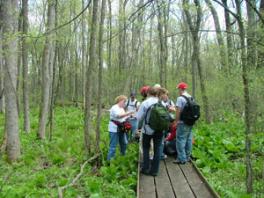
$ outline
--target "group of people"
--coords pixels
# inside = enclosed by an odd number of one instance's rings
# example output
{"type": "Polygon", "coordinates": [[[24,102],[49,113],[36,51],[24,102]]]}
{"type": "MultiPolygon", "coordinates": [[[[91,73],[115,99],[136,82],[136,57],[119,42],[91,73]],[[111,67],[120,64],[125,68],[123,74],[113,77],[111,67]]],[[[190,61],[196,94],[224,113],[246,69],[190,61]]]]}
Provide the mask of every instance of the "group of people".
{"type": "Polygon", "coordinates": [[[110,144],[107,159],[110,161],[115,155],[117,145],[120,144],[120,151],[121,155],[125,155],[128,141],[133,140],[139,135],[141,140],[143,153],[143,161],[141,169],[141,173],[148,175],[157,176],[159,169],[160,160],[166,158],[166,154],[171,154],[175,156],[175,161],[172,163],[183,164],[191,160],[192,142],[193,142],[192,131],[192,125],[186,124],[182,119],[181,114],[189,99],[192,99],[191,95],[187,92],[188,84],[182,82],[177,85],[177,87],[179,94],[175,103],[169,99],[169,92],[158,84],[151,86],[145,86],[141,88],[140,92],[143,98],[141,103],[136,98],[136,93],[132,92],[129,99],[123,95],[118,96],[115,100],[115,104],[110,108],[110,118],[108,131],[110,135],[110,144]],[[148,120],[150,117],[151,108],[158,103],[162,104],[170,116],[170,125],[168,129],[158,133],[150,127],[148,120]],[[153,156],[150,156],[151,150],[153,150],[153,156]]]}

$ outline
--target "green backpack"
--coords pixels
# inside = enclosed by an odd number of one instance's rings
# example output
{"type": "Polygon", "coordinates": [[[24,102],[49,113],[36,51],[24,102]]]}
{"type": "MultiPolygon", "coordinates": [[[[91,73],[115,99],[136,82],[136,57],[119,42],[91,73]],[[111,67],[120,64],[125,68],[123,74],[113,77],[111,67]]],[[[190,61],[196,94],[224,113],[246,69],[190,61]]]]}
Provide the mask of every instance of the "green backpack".
{"type": "Polygon", "coordinates": [[[155,131],[155,133],[161,133],[164,131],[168,130],[169,128],[171,118],[169,113],[167,109],[162,105],[160,101],[158,103],[154,103],[156,104],[150,106],[147,110],[145,118],[145,123],[150,126],[149,127],[155,131]],[[148,120],[147,118],[148,116],[148,120]]]}

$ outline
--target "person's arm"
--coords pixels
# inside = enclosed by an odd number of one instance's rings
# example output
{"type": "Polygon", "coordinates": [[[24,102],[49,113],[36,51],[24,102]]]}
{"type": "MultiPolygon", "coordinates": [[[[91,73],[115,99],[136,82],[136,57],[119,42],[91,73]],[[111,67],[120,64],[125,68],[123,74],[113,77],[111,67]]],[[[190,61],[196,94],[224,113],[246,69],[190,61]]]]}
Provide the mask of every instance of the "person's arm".
{"type": "Polygon", "coordinates": [[[118,119],[126,117],[133,114],[133,112],[128,112],[122,113],[124,112],[120,113],[120,110],[117,108],[113,108],[112,110],[111,108],[111,113],[112,117],[118,119]]]}
{"type": "Polygon", "coordinates": [[[177,124],[180,119],[180,115],[181,111],[179,107],[176,107],[176,117],[175,121],[177,124]]]}
{"type": "Polygon", "coordinates": [[[115,117],[119,118],[123,118],[131,115],[135,112],[125,112],[127,113],[120,114],[115,117]]]}
{"type": "Polygon", "coordinates": [[[139,108],[138,112],[136,113],[136,117],[139,122],[143,120],[141,119],[143,119],[145,114],[145,110],[144,103],[142,103],[139,108]]]}
{"type": "Polygon", "coordinates": [[[180,120],[180,115],[182,110],[183,104],[182,97],[178,97],[176,103],[176,120],[175,118],[176,125],[180,120]]]}

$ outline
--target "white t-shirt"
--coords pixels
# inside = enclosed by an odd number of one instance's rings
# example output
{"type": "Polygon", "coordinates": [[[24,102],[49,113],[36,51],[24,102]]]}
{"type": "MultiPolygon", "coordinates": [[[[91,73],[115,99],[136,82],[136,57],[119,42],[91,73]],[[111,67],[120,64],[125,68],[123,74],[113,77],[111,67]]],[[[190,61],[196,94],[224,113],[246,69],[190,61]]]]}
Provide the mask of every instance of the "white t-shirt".
{"type": "Polygon", "coordinates": [[[117,132],[117,125],[110,120],[114,120],[120,122],[124,122],[127,118],[128,117],[119,118],[119,116],[125,113],[125,112],[124,108],[119,107],[118,104],[116,104],[112,106],[110,110],[110,119],[108,127],[108,131],[111,132],[117,132]]]}
{"type": "Polygon", "coordinates": [[[132,102],[130,98],[126,104],[127,110],[129,112],[133,111],[131,112],[136,112],[136,111],[140,104],[141,103],[136,100],[136,99],[133,101],[132,102]]]}
{"type": "MultiPolygon", "coordinates": [[[[182,111],[184,107],[187,103],[187,101],[184,97],[180,96],[177,98],[176,105],[176,107],[180,109],[180,111],[182,111]]],[[[191,95],[186,92],[185,91],[182,95],[186,96],[187,98],[191,98],[191,95]]],[[[183,123],[184,122],[180,120],[179,123],[183,123]]]]}

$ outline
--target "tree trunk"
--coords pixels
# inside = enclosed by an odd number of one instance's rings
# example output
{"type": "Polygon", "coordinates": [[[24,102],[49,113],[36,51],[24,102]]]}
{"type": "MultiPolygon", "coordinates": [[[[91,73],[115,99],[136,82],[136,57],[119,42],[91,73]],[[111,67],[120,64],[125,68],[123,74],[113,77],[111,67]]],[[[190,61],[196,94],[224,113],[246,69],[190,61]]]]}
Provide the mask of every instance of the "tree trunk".
{"type": "Polygon", "coordinates": [[[231,24],[229,11],[225,8],[228,8],[227,0],[222,0],[223,5],[225,6],[224,9],[225,18],[226,32],[227,51],[228,65],[228,73],[230,74],[232,66],[233,66],[233,59],[234,57],[232,37],[231,33],[232,29],[231,24]]]}
{"type": "MultiPolygon", "coordinates": [[[[3,62],[2,45],[3,44],[2,41],[3,37],[2,39],[2,24],[0,21],[0,113],[4,113],[4,79],[3,62]]],[[[0,14],[1,12],[1,7],[0,9],[0,14]]],[[[2,16],[1,13],[0,16],[2,16]]]]}
{"type": "MultiPolygon", "coordinates": [[[[23,102],[24,122],[24,131],[28,133],[30,130],[29,103],[29,92],[28,81],[29,83],[28,76],[28,47],[27,38],[25,37],[23,37],[22,42],[22,53],[23,73],[23,102]]],[[[23,26],[23,34],[24,36],[28,34],[28,0],[22,0],[22,6],[23,26]]]]}
{"type": "Polygon", "coordinates": [[[84,132],[85,148],[88,155],[90,152],[90,132],[92,127],[91,120],[91,105],[92,95],[91,90],[92,92],[92,85],[91,87],[93,72],[96,62],[96,42],[97,24],[98,4],[98,0],[93,0],[92,25],[91,23],[90,35],[89,62],[89,63],[86,74],[86,96],[85,103],[84,128],[84,132]]]}
{"type": "Polygon", "coordinates": [[[2,1],[3,11],[3,47],[5,50],[4,56],[5,60],[4,68],[5,74],[4,86],[5,92],[5,113],[6,111],[5,118],[5,129],[7,136],[7,151],[8,161],[12,162],[18,159],[20,155],[19,125],[17,105],[17,94],[16,90],[17,76],[17,28],[18,6],[17,0],[9,0],[5,1],[2,1]]]}
{"type": "Polygon", "coordinates": [[[102,98],[102,83],[103,61],[104,63],[103,56],[103,42],[104,24],[105,16],[106,0],[102,0],[101,11],[101,17],[99,35],[98,47],[99,49],[99,58],[98,56],[99,62],[98,81],[98,85],[97,108],[97,113],[96,132],[96,152],[99,153],[100,151],[100,135],[101,117],[102,98]]]}
{"type": "MultiPolygon", "coordinates": [[[[53,47],[52,46],[52,34],[46,35],[46,39],[43,53],[42,66],[42,93],[41,98],[40,111],[39,126],[37,136],[41,139],[45,139],[45,135],[46,129],[47,119],[49,112],[50,91],[51,83],[51,79],[52,81],[50,74],[51,74],[50,67],[50,59],[53,47]]],[[[46,27],[47,31],[48,31],[54,28],[55,20],[55,1],[53,0],[49,0],[48,3],[48,18],[46,27]]]]}
{"type": "Polygon", "coordinates": [[[252,5],[256,5],[256,1],[254,0],[248,0],[246,1],[247,11],[248,22],[247,29],[247,51],[248,49],[247,55],[248,65],[252,68],[256,68],[257,64],[257,60],[256,45],[256,41],[255,43],[256,37],[256,33],[257,25],[255,13],[254,8],[253,10],[252,5]]]}
{"type": "Polygon", "coordinates": [[[225,71],[226,74],[228,74],[228,67],[226,49],[224,44],[224,40],[221,32],[221,28],[217,12],[213,5],[212,4],[211,0],[205,0],[206,3],[210,10],[213,17],[215,26],[217,39],[219,47],[220,60],[223,71],[225,71]]]}
{"type": "Polygon", "coordinates": [[[193,46],[192,63],[193,71],[194,73],[194,68],[197,67],[200,80],[200,85],[203,103],[205,118],[207,123],[210,123],[209,109],[208,98],[206,92],[205,84],[201,65],[200,54],[199,29],[200,27],[202,17],[202,13],[201,9],[200,0],[194,0],[195,5],[196,9],[196,13],[195,24],[192,22],[192,18],[190,13],[189,10],[189,0],[183,0],[183,4],[184,10],[188,24],[189,27],[191,31],[192,36],[193,46]]]}
{"type": "MultiPolygon", "coordinates": [[[[17,83],[16,87],[17,91],[17,102],[18,114],[20,118],[21,107],[20,109],[21,103],[20,97],[21,87],[21,69],[22,53],[22,39],[20,38],[18,39],[17,56],[18,56],[17,59],[17,83]]],[[[23,24],[22,10],[20,8],[19,10],[18,27],[18,32],[20,33],[22,32],[23,24]]]]}
{"type": "Polygon", "coordinates": [[[251,161],[251,137],[250,139],[251,131],[250,108],[249,84],[249,82],[248,76],[249,70],[247,61],[247,57],[245,39],[245,30],[242,17],[241,10],[241,5],[239,0],[235,0],[238,18],[239,33],[241,45],[241,50],[242,70],[242,76],[244,88],[244,100],[245,120],[245,124],[246,128],[245,129],[245,136],[246,162],[246,184],[248,194],[253,192],[253,173],[251,161]]]}
{"type": "MultiPolygon", "coordinates": [[[[86,15],[82,14],[81,23],[82,21],[82,29],[81,33],[82,37],[82,57],[81,61],[82,59],[81,65],[82,63],[82,84],[81,82],[82,88],[82,99],[84,103],[85,100],[85,73],[86,69],[85,71],[85,63],[86,59],[85,61],[86,55],[85,57],[86,52],[85,31],[86,31],[85,20],[85,16],[86,15]]],[[[85,0],[82,0],[82,9],[84,9],[84,6],[85,0]]]]}
{"type": "Polygon", "coordinates": [[[122,69],[126,67],[126,30],[125,13],[125,9],[126,5],[124,1],[125,0],[119,0],[119,52],[118,56],[119,60],[119,74],[121,74],[122,70],[122,69]]]}
{"type": "Polygon", "coordinates": [[[158,2],[158,24],[159,42],[159,48],[160,46],[159,55],[159,65],[160,71],[159,75],[160,81],[161,86],[165,86],[165,67],[166,69],[165,63],[166,65],[165,60],[166,53],[165,50],[164,33],[164,22],[162,14],[162,6],[164,6],[165,5],[160,5],[162,4],[158,2]]]}

